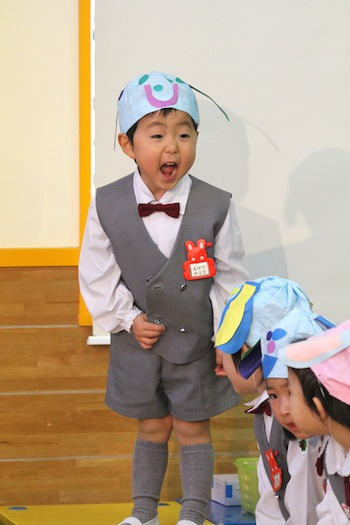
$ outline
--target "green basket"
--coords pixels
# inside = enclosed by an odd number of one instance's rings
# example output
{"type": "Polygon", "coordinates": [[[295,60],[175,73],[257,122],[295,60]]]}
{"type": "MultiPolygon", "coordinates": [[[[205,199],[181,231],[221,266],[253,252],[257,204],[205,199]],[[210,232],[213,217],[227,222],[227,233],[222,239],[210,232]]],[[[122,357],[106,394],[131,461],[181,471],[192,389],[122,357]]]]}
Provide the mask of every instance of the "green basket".
{"type": "Polygon", "coordinates": [[[254,515],[256,506],[256,505],[260,496],[258,490],[257,465],[258,461],[258,457],[252,457],[250,458],[237,458],[235,461],[235,465],[237,466],[239,481],[241,501],[241,506],[254,515]]]}

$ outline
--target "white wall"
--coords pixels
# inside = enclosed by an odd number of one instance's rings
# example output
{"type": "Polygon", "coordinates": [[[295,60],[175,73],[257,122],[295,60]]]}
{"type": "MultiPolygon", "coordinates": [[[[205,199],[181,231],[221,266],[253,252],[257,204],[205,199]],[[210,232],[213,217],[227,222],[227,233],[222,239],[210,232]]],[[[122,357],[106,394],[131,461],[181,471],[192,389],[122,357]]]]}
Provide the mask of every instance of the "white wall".
{"type": "Polygon", "coordinates": [[[317,311],[337,322],[350,317],[350,198],[350,50],[348,32],[350,21],[350,3],[346,0],[181,0],[146,1],[96,0],[96,101],[96,166],[95,185],[100,186],[134,170],[134,164],[119,151],[113,152],[113,141],[117,98],[122,88],[133,76],[156,69],[174,74],[212,96],[230,116],[229,124],[209,99],[199,96],[201,120],[197,159],[191,173],[233,192],[245,241],[247,260],[252,277],[277,274],[297,281],[305,287],[317,311]]]}
{"type": "Polygon", "coordinates": [[[0,248],[23,248],[70,247],[79,245],[79,79],[78,0],[0,0],[0,26],[1,70],[0,113],[1,117],[0,134],[0,176],[1,180],[0,203],[0,248]]]}

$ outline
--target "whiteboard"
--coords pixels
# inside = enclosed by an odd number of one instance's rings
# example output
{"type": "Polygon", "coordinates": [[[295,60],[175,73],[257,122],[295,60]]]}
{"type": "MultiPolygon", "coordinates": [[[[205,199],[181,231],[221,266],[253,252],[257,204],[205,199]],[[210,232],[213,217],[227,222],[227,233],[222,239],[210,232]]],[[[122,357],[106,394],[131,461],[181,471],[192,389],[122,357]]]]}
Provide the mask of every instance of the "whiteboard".
{"type": "Polygon", "coordinates": [[[345,0],[177,0],[149,1],[94,0],[94,159],[94,186],[99,187],[133,171],[135,164],[114,145],[117,97],[124,86],[134,76],[154,70],[174,74],[214,98],[229,115],[229,122],[210,100],[197,95],[201,118],[196,161],[190,173],[232,193],[244,240],[248,268],[252,278],[277,275],[297,281],[306,291],[314,306],[314,311],[338,322],[350,317],[350,51],[348,32],[350,21],[350,2],[345,0]]]}

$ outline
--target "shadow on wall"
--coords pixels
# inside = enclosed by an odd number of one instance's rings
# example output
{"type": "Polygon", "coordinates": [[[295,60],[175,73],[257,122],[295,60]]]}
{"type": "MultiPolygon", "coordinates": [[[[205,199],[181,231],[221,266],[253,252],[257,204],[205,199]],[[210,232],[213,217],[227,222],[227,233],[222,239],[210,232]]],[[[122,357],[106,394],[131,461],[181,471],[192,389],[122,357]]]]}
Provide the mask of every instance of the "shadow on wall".
{"type": "MultiPolygon", "coordinates": [[[[241,204],[248,191],[249,183],[249,158],[250,154],[245,121],[241,118],[225,109],[229,117],[229,123],[221,112],[211,101],[199,100],[199,108],[201,119],[197,149],[197,158],[190,173],[232,193],[245,246],[247,266],[252,279],[268,275],[279,275],[288,278],[286,258],[278,222],[245,207],[241,204]]],[[[272,141],[259,129],[268,142],[272,141]]]]}
{"type": "Polygon", "coordinates": [[[325,149],[315,152],[299,164],[290,174],[290,190],[286,201],[285,214],[286,223],[292,226],[297,222],[298,214],[302,214],[311,231],[311,238],[295,244],[285,247],[288,263],[288,269],[293,278],[308,290],[314,291],[315,297],[311,296],[318,312],[328,316],[335,322],[339,322],[349,316],[350,306],[350,192],[350,152],[338,149],[325,149]],[[340,311],[344,312],[342,319],[336,318],[340,311]],[[322,292],[326,287],[326,293],[322,292]]]}

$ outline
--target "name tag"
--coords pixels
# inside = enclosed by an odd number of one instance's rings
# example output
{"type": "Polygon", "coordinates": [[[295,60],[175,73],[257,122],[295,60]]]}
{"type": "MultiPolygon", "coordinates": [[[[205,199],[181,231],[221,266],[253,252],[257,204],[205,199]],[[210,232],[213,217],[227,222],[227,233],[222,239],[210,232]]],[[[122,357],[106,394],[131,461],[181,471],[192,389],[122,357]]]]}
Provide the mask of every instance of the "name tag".
{"type": "Polygon", "coordinates": [[[274,492],[276,492],[281,488],[282,484],[282,471],[279,467],[275,458],[278,454],[278,451],[274,451],[270,448],[269,450],[265,451],[265,455],[269,465],[270,471],[270,479],[274,492]]]}
{"type": "Polygon", "coordinates": [[[183,264],[184,276],[186,280],[193,280],[209,278],[213,277],[216,273],[214,261],[215,260],[207,256],[206,247],[213,245],[212,243],[208,243],[203,239],[199,239],[195,245],[192,241],[186,241],[185,244],[187,252],[187,260],[183,264]]]}
{"type": "Polygon", "coordinates": [[[205,262],[201,263],[194,263],[189,265],[190,273],[191,277],[209,276],[209,266],[208,262],[205,262]]]}

